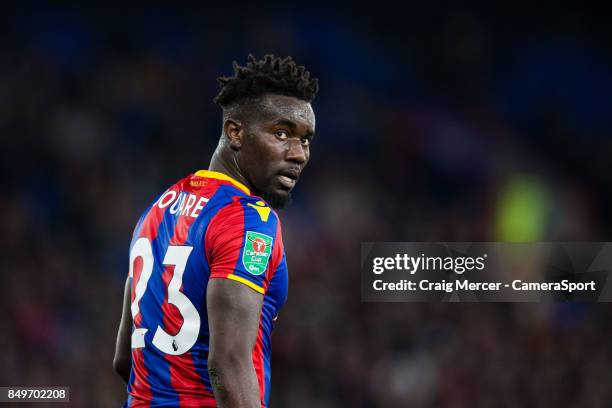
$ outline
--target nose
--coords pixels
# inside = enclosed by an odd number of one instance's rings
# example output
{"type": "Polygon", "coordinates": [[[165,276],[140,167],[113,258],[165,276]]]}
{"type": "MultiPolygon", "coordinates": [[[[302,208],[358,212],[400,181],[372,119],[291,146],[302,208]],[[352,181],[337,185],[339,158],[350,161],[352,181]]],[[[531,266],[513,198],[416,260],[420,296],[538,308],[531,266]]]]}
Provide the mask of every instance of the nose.
{"type": "Polygon", "coordinates": [[[292,161],[301,164],[305,163],[308,157],[308,155],[305,149],[300,140],[291,140],[289,143],[286,158],[288,161],[292,161]]]}

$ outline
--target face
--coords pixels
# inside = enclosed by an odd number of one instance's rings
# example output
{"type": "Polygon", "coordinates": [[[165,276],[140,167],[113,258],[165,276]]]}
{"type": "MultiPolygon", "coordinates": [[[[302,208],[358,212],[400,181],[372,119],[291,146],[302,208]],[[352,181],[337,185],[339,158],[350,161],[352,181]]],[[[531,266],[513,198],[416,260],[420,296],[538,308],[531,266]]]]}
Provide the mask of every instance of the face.
{"type": "Polygon", "coordinates": [[[236,156],[239,168],[241,172],[251,186],[253,193],[262,197],[274,208],[282,208],[291,200],[291,193],[310,157],[310,144],[314,136],[315,128],[315,117],[310,103],[288,96],[268,94],[258,99],[250,115],[246,116],[242,123],[241,144],[236,156]]]}

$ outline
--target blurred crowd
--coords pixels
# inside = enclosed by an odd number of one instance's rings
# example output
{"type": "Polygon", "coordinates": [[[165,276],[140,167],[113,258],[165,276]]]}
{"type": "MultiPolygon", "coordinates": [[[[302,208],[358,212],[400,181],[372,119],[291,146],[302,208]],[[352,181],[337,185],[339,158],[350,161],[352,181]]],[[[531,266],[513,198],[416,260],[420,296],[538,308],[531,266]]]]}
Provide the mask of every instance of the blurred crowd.
{"type": "Polygon", "coordinates": [[[295,192],[293,205],[280,213],[290,272],[290,293],[273,335],[272,407],[609,407],[612,403],[610,383],[612,308],[606,304],[452,304],[362,303],[360,297],[360,241],[612,241],[612,171],[608,163],[612,150],[612,70],[610,32],[591,15],[567,9],[521,15],[459,10],[388,15],[388,10],[323,11],[314,7],[298,13],[276,7],[205,10],[118,10],[69,8],[59,11],[39,5],[31,10],[18,9],[1,17],[0,90],[1,178],[4,198],[0,202],[0,250],[2,257],[0,296],[0,385],[70,385],[72,406],[101,407],[121,406],[126,390],[111,367],[132,230],[141,212],[159,193],[184,175],[206,167],[220,135],[222,114],[212,101],[217,91],[216,76],[231,74],[231,61],[245,62],[248,52],[290,54],[320,79],[321,91],[314,104],[318,124],[310,162],[295,192]]]}

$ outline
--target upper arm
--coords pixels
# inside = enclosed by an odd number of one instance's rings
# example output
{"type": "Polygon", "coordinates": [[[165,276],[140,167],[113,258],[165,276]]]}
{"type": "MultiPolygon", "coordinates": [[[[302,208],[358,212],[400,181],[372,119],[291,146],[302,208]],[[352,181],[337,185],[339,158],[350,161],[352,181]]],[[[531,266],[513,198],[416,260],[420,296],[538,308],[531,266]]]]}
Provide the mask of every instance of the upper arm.
{"type": "Polygon", "coordinates": [[[246,201],[236,201],[220,210],[210,223],[204,239],[206,257],[210,266],[210,276],[207,292],[207,304],[211,341],[211,353],[228,350],[236,352],[240,350],[251,355],[257,334],[264,295],[270,282],[271,271],[276,268],[282,249],[278,219],[263,202],[250,199],[246,201]]]}
{"type": "Polygon", "coordinates": [[[259,326],[259,320],[263,302],[263,295],[240,283],[225,279],[211,279],[208,284],[206,299],[208,314],[210,341],[209,358],[213,360],[217,358],[234,357],[250,357],[256,340],[259,326]]]}

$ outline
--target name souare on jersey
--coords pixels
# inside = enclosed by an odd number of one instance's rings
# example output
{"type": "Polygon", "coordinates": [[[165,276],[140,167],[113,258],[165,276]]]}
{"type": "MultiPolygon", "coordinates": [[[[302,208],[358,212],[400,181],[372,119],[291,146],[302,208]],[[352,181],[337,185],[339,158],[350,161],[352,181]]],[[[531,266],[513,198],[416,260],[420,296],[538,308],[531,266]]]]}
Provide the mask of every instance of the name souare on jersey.
{"type": "Polygon", "coordinates": [[[132,367],[128,389],[129,397],[124,407],[216,407],[207,366],[209,335],[206,302],[206,289],[210,278],[232,279],[264,295],[257,339],[251,356],[258,380],[262,407],[269,405],[271,334],[274,321],[287,296],[288,278],[280,224],[277,214],[261,199],[251,195],[247,187],[224,174],[205,170],[201,170],[179,181],[158,198],[144,213],[136,226],[130,248],[131,308],[133,327],[131,340],[132,354],[132,367]]]}

